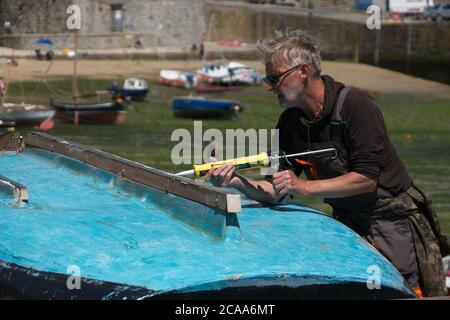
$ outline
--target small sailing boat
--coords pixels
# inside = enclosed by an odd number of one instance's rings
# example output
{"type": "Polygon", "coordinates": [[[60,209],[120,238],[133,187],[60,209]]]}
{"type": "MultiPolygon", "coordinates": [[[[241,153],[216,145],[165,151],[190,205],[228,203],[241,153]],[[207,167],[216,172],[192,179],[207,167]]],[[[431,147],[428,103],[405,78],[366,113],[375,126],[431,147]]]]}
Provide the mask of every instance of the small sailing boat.
{"type": "Polygon", "coordinates": [[[53,118],[55,114],[55,111],[47,106],[31,103],[25,103],[23,97],[21,103],[5,102],[7,94],[8,84],[12,68],[17,65],[14,58],[14,53],[13,57],[8,64],[8,70],[6,79],[0,78],[0,125],[6,126],[29,127],[45,130],[51,129],[54,125],[53,118]]]}
{"type": "Polygon", "coordinates": [[[78,30],[74,30],[74,46],[73,67],[72,94],[72,98],[68,100],[62,100],[51,98],[50,102],[56,111],[56,117],[60,119],[72,122],[75,124],[107,124],[111,125],[116,124],[120,124],[124,122],[126,117],[126,112],[123,99],[119,98],[113,101],[109,100],[101,100],[98,96],[94,99],[83,99],[79,93],[77,78],[77,61],[78,39],[78,30]]]}
{"type": "Polygon", "coordinates": [[[54,125],[53,118],[56,112],[45,106],[37,104],[15,103],[4,103],[1,105],[0,118],[0,124],[11,126],[26,127],[31,127],[46,130],[52,129],[54,125]]]}

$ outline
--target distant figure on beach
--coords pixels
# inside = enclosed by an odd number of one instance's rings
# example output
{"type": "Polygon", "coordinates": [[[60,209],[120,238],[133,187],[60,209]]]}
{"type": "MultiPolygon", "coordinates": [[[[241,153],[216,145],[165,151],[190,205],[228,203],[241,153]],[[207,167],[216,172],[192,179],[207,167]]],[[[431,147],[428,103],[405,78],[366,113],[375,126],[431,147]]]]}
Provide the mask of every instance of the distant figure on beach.
{"type": "Polygon", "coordinates": [[[200,44],[199,53],[199,59],[203,59],[204,53],[204,44],[202,43],[200,44]]]}
{"type": "Polygon", "coordinates": [[[35,50],[36,59],[39,60],[44,60],[44,56],[41,52],[41,49],[35,49],[34,52],[35,50]]]}
{"type": "Polygon", "coordinates": [[[137,39],[134,45],[135,48],[140,49],[144,46],[142,46],[142,41],[141,43],[140,39],[137,39]]]}
{"type": "Polygon", "coordinates": [[[49,61],[52,60],[53,60],[55,54],[53,50],[50,49],[46,52],[45,56],[45,60],[49,61]]]}
{"type": "Polygon", "coordinates": [[[17,67],[18,66],[18,62],[16,58],[14,57],[12,57],[8,62],[9,65],[10,63],[13,67],[17,67]]]}
{"type": "Polygon", "coordinates": [[[191,57],[195,57],[197,54],[198,48],[196,43],[193,43],[191,46],[190,50],[191,54],[191,57]]]}

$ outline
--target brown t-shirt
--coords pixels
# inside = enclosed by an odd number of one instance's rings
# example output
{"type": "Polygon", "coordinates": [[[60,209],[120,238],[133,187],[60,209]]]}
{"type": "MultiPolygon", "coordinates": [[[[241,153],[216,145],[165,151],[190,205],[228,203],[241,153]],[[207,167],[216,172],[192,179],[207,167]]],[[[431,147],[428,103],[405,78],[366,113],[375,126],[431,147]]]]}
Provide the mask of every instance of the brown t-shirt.
{"type": "MultiPolygon", "coordinates": [[[[348,93],[343,105],[341,116],[346,125],[346,140],[345,145],[349,155],[349,171],[356,172],[369,178],[378,181],[378,186],[394,195],[404,192],[411,186],[412,182],[404,165],[397,154],[388,136],[387,131],[381,111],[370,99],[365,93],[357,89],[352,89],[348,93]]],[[[301,140],[305,141],[316,142],[330,141],[329,128],[330,119],[337,100],[339,90],[345,86],[326,75],[321,77],[325,84],[325,98],[323,110],[316,120],[309,121],[299,108],[289,108],[282,113],[277,124],[280,135],[279,148],[287,153],[303,152],[293,143],[293,133],[297,133],[301,140]]],[[[302,169],[300,166],[294,165],[295,173],[300,174],[302,169]]]]}

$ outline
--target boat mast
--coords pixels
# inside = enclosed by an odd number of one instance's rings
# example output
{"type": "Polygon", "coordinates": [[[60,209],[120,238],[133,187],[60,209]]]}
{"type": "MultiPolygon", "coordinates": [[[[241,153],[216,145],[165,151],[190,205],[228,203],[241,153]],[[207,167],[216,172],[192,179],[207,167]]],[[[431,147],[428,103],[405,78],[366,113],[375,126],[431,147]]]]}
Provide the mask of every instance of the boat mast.
{"type": "Polygon", "coordinates": [[[79,95],[77,79],[77,60],[78,40],[78,29],[75,29],[74,32],[74,54],[75,52],[73,63],[73,74],[72,91],[72,95],[74,100],[78,100],[79,95]]]}
{"type": "Polygon", "coordinates": [[[3,79],[4,84],[4,88],[0,101],[0,111],[3,112],[5,111],[4,104],[3,104],[7,94],[9,81],[11,77],[11,70],[13,66],[13,64],[15,60],[15,50],[13,47],[12,52],[12,57],[10,62],[9,65],[7,63],[7,72],[5,72],[5,76],[3,79]]]}

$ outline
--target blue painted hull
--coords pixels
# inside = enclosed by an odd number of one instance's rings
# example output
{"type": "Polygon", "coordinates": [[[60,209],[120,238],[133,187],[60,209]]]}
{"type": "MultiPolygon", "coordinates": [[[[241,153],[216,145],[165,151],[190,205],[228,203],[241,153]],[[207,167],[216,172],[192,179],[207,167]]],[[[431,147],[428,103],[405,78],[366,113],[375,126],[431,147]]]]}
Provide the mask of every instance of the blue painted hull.
{"type": "Polygon", "coordinates": [[[192,97],[179,97],[172,100],[172,109],[175,116],[193,118],[207,118],[222,117],[227,118],[235,116],[243,110],[243,106],[236,102],[237,101],[222,99],[207,99],[192,97]]]}
{"type": "Polygon", "coordinates": [[[354,7],[359,10],[366,10],[369,6],[373,4],[373,0],[356,0],[354,4],[354,7]]]}
{"type": "Polygon", "coordinates": [[[241,213],[231,215],[186,199],[130,181],[73,159],[39,149],[29,148],[20,154],[4,153],[0,156],[0,169],[3,175],[21,183],[29,188],[30,202],[21,208],[11,208],[0,192],[0,294],[5,297],[47,299],[232,298],[322,299],[326,298],[345,299],[354,298],[375,299],[413,297],[413,293],[405,286],[402,276],[382,255],[351,230],[323,213],[308,207],[290,203],[267,207],[245,199],[241,213]],[[81,290],[70,290],[67,286],[69,265],[77,265],[81,271],[81,290]],[[380,289],[368,289],[374,266],[380,273],[380,289]]]}

